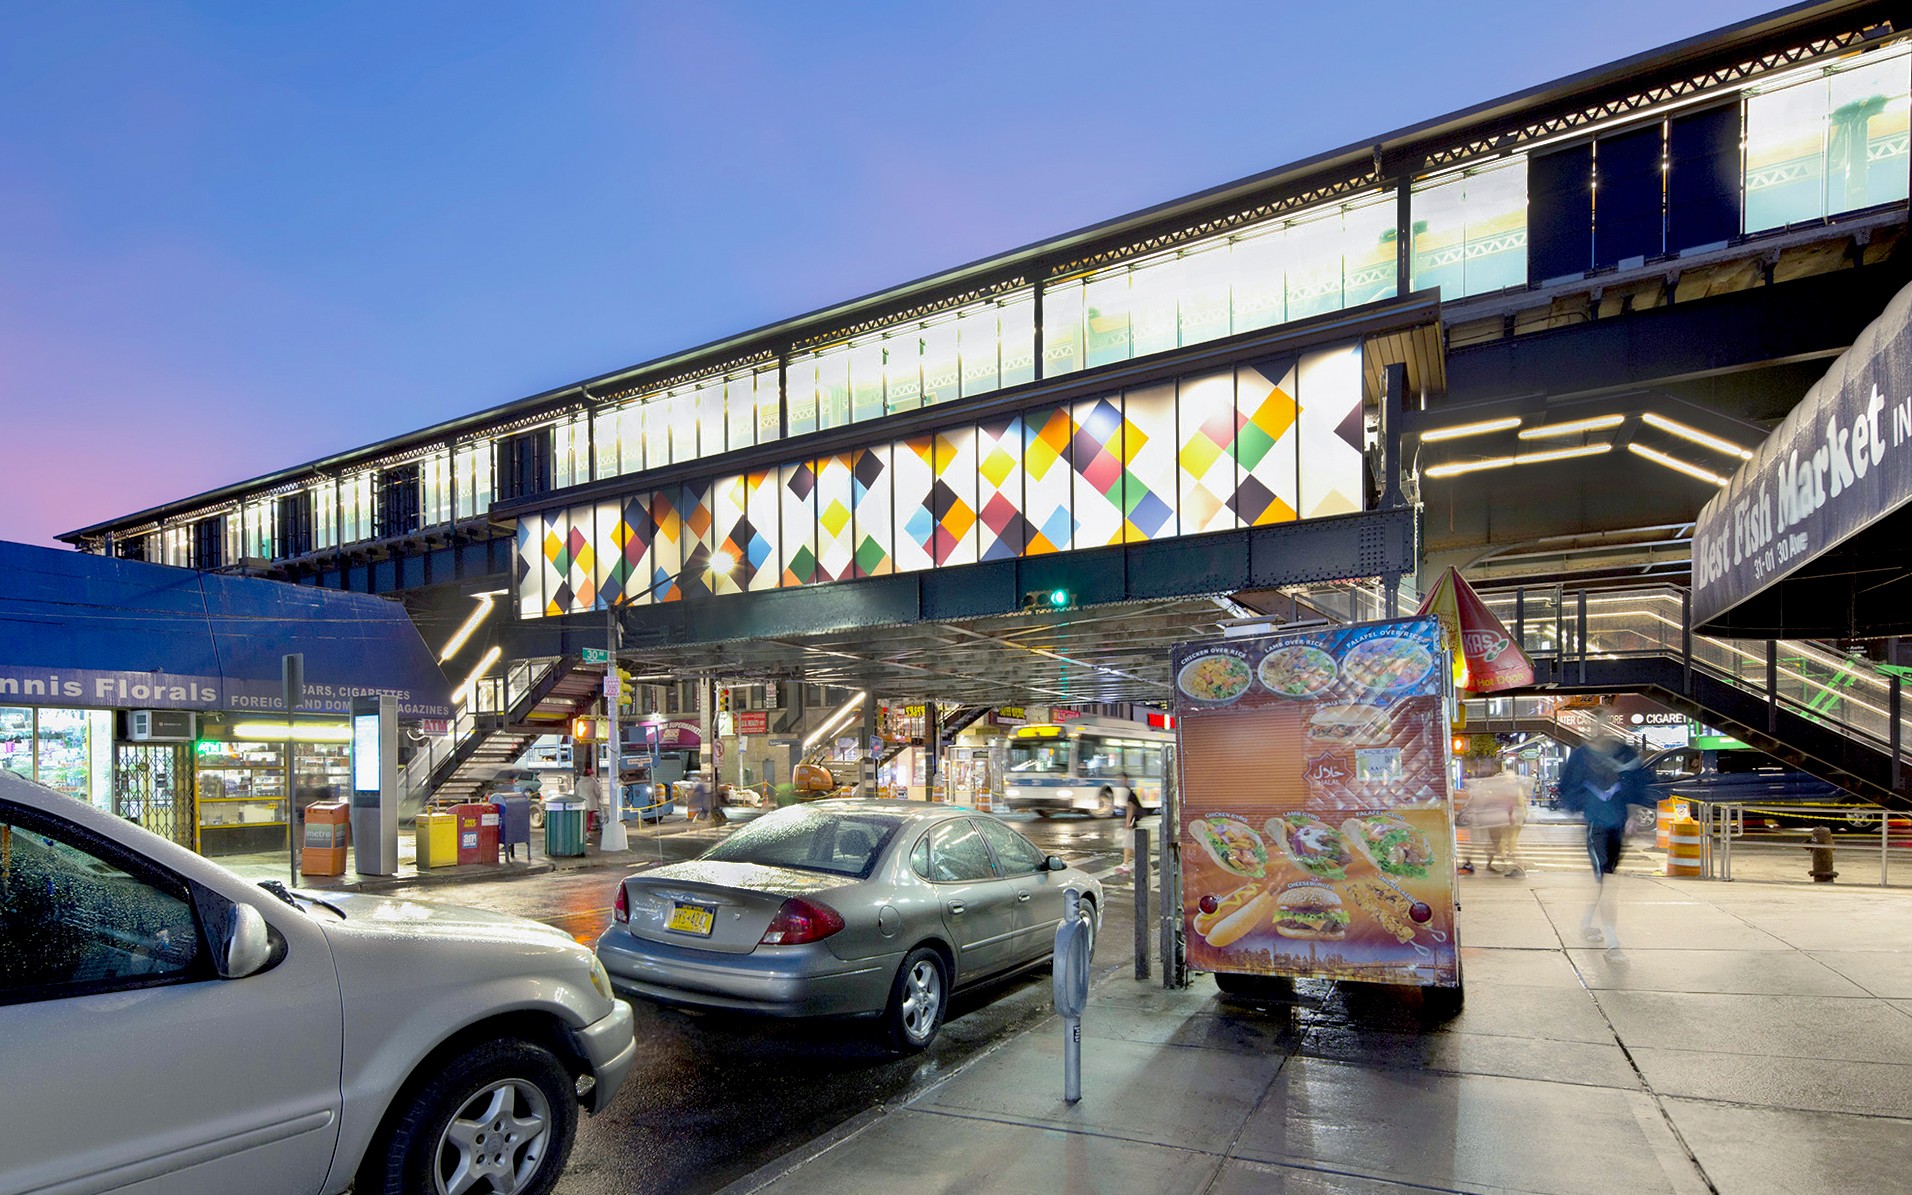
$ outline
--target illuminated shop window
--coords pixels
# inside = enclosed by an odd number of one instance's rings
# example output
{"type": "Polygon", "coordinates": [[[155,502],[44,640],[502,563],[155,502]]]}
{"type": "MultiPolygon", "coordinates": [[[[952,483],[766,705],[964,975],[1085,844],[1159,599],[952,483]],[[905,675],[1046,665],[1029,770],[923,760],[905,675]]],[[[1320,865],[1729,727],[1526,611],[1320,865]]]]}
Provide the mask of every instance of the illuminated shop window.
{"type": "Polygon", "coordinates": [[[1527,160],[1522,157],[1491,167],[1465,170],[1417,185],[1412,196],[1413,248],[1412,288],[1438,287],[1449,300],[1527,283],[1527,160]]]}
{"type": "Polygon", "coordinates": [[[1789,85],[1773,87],[1749,96],[1745,107],[1744,230],[1750,234],[1908,198],[1908,53],[1900,49],[1881,59],[1862,60],[1789,85]]]}

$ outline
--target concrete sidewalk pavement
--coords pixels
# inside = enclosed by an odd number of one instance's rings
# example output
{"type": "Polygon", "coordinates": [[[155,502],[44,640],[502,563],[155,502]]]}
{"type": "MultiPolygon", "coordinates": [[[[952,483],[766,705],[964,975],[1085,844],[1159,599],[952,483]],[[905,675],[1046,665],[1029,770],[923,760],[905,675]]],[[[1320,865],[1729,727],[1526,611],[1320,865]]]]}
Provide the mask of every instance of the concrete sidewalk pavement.
{"type": "Polygon", "coordinates": [[[1466,1010],[1446,1023],[1425,1020],[1417,992],[1304,982],[1292,1002],[1238,1003],[1223,999],[1207,976],[1183,992],[1129,979],[1127,965],[1097,984],[1083,1022],[1083,1100],[1072,1108],[1061,1100],[1061,1024],[1053,1020],[998,1047],[900,1106],[878,1110],[727,1189],[726,1194],[999,1191],[1376,1193],[1405,1190],[1567,1192],[1877,1192],[1904,1188],[1904,1150],[1912,1138],[1912,955],[1905,950],[1912,897],[1896,891],[1616,877],[1626,962],[1585,947],[1579,925],[1590,883],[1583,875],[1537,874],[1521,880],[1479,879],[1462,883],[1466,1010]]]}

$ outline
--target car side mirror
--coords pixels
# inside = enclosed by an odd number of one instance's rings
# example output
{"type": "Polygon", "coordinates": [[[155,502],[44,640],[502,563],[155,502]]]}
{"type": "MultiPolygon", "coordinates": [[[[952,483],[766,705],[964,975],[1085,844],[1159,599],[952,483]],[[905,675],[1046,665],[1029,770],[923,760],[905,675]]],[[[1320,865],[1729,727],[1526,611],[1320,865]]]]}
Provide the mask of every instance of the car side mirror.
{"type": "Polygon", "coordinates": [[[225,979],[245,978],[262,970],[272,959],[273,945],[268,924],[258,910],[249,904],[234,903],[225,938],[220,950],[219,973],[225,979]]]}
{"type": "Polygon", "coordinates": [[[1054,855],[1050,855],[1045,858],[1044,865],[1044,870],[1049,871],[1060,871],[1066,869],[1067,865],[1066,861],[1059,856],[1054,855]]]}

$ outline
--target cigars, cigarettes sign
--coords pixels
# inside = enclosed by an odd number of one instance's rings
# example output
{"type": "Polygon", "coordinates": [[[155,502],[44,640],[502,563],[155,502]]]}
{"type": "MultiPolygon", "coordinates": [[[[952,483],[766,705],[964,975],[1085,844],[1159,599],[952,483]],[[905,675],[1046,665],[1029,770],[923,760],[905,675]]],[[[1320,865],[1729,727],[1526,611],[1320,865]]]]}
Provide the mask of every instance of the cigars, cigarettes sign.
{"type": "Polygon", "coordinates": [[[1453,913],[1453,837],[1447,776],[1449,741],[1444,697],[1448,671],[1440,625],[1431,618],[1358,625],[1319,633],[1182,645],[1174,654],[1182,787],[1181,832],[1188,963],[1196,970],[1451,986],[1458,982],[1453,913]]]}

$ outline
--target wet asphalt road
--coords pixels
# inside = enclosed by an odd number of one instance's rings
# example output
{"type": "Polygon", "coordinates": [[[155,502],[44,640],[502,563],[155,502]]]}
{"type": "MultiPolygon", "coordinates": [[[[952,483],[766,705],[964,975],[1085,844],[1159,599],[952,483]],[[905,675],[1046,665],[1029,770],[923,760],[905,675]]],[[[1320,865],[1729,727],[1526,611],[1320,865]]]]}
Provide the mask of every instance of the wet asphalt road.
{"type": "MultiPolygon", "coordinates": [[[[1047,969],[953,998],[948,1019],[934,1044],[920,1055],[898,1057],[875,1044],[873,1025],[855,1022],[777,1022],[724,1014],[694,1012],[634,1001],[638,1057],[632,1076],[607,1111],[584,1119],[558,1195],[715,1191],[871,1108],[900,1100],[986,1049],[994,1042],[1049,1015],[1051,995],[1047,969]]],[[[443,899],[546,921],[589,943],[609,924],[616,879],[626,871],[608,867],[457,887],[443,899]]],[[[1017,822],[1034,843],[1103,879],[1108,901],[1094,959],[1098,972],[1132,966],[1133,888],[1127,880],[1107,874],[1120,861],[1119,822],[1062,817],[1017,822]]],[[[718,838],[717,831],[676,829],[661,835],[632,836],[632,868],[694,857],[718,838]]]]}

